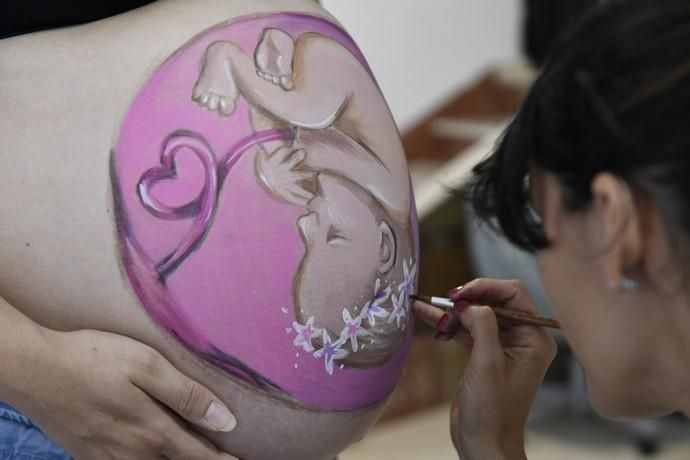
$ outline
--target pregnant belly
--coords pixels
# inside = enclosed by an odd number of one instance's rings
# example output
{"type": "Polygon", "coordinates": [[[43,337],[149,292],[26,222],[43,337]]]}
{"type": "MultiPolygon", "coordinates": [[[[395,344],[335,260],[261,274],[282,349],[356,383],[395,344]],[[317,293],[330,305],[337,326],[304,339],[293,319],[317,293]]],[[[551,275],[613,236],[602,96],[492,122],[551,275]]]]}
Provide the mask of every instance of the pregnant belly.
{"type": "MultiPolygon", "coordinates": [[[[9,102],[0,111],[0,118],[11,121],[0,127],[0,160],[5,178],[0,185],[0,294],[39,323],[60,330],[91,328],[127,335],[158,349],[179,369],[212,389],[237,414],[238,426],[231,434],[206,434],[222,447],[247,460],[293,458],[321,460],[336,455],[365,433],[380,413],[401,372],[411,337],[410,319],[399,299],[394,317],[392,298],[405,299],[402,258],[389,279],[375,276],[359,300],[333,306],[332,330],[301,316],[294,300],[296,275],[307,251],[296,224],[306,210],[275,198],[263,187],[255,170],[255,158],[262,142],[247,143],[254,137],[246,101],[240,100],[232,118],[201,109],[190,97],[205,48],[216,39],[243,40],[250,52],[266,26],[285,27],[293,33],[316,32],[336,38],[359,53],[341,29],[322,19],[300,14],[248,18],[214,27],[207,21],[205,33],[173,52],[200,29],[181,31],[164,47],[150,49],[140,25],[124,27],[117,34],[90,29],[35,38],[27,36],[13,44],[0,44],[0,59],[13,77],[0,83],[0,99],[9,102]],[[352,356],[363,353],[368,337],[352,327],[356,320],[402,336],[384,361],[366,365],[352,356]],[[56,61],[88,54],[88,43],[105,52],[91,59],[77,60],[74,68],[54,67],[56,61]],[[144,77],[152,61],[170,57],[144,77]],[[26,101],[43,100],[41,111],[26,101]],[[126,44],[118,42],[124,34],[130,39],[126,44]],[[144,57],[132,52],[138,44],[144,57]],[[184,141],[177,145],[166,143],[172,139],[184,141]],[[126,48],[118,64],[113,61],[126,48]],[[61,51],[50,48],[59,42],[61,51]]],[[[148,16],[132,16],[153,28],[163,25],[161,9],[152,8],[148,16]]],[[[294,126],[264,131],[289,141],[294,126]]],[[[406,277],[414,265],[409,249],[404,260],[406,277]]]]}

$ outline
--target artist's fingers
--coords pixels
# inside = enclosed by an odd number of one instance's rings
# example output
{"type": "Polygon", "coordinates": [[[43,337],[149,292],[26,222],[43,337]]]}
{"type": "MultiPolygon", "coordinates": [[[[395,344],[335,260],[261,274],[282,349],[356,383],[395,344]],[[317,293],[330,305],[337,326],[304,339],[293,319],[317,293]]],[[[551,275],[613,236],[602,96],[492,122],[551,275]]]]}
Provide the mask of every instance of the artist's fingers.
{"type": "MultiPolygon", "coordinates": [[[[447,339],[450,339],[460,327],[460,324],[458,316],[456,312],[447,312],[440,308],[434,306],[422,301],[414,301],[412,308],[416,315],[423,321],[430,326],[434,327],[437,331],[443,335],[448,335],[447,339]]],[[[439,336],[437,337],[441,339],[443,337],[439,336]]]]}
{"type": "Polygon", "coordinates": [[[459,313],[455,312],[452,314],[450,314],[448,319],[438,330],[443,333],[438,338],[442,340],[449,340],[456,337],[459,332],[463,330],[459,317],[459,313]]]}
{"type": "Polygon", "coordinates": [[[424,302],[415,300],[413,304],[412,308],[417,317],[430,326],[436,328],[439,323],[444,317],[448,317],[448,315],[444,310],[434,306],[428,304],[424,302]]]}
{"type": "Polygon", "coordinates": [[[467,350],[470,351],[474,348],[474,341],[470,333],[461,326],[451,335],[445,335],[440,338],[440,340],[453,340],[458,343],[467,350]]]}
{"type": "Polygon", "coordinates": [[[421,301],[415,301],[412,308],[418,318],[430,326],[434,327],[437,331],[435,338],[439,340],[455,340],[467,349],[472,348],[473,342],[469,333],[462,328],[459,318],[458,312],[446,312],[442,309],[433,306],[421,301]]]}
{"type": "Polygon", "coordinates": [[[518,280],[504,280],[484,278],[479,278],[450,291],[449,295],[456,305],[456,309],[461,310],[470,305],[498,305],[517,310],[534,313],[537,309],[524,286],[522,282],[518,280]]]}
{"type": "Polygon", "coordinates": [[[463,326],[469,333],[473,342],[473,347],[471,357],[471,364],[477,365],[483,368],[490,368],[503,362],[503,349],[500,342],[498,325],[495,314],[491,308],[487,306],[469,306],[459,314],[460,320],[463,326]]]}

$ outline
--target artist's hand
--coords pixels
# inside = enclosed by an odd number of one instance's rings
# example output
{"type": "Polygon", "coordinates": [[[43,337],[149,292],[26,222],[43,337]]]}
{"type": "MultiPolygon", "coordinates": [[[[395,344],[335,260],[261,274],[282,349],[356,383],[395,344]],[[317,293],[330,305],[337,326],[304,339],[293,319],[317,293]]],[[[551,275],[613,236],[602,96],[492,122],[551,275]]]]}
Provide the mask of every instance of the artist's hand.
{"type": "Polygon", "coordinates": [[[302,149],[296,149],[290,146],[282,146],[270,153],[262,149],[257,155],[256,162],[257,174],[264,186],[274,195],[288,202],[305,207],[315,194],[306,188],[308,183],[314,180],[314,172],[300,168],[306,157],[306,152],[302,149]]]}
{"type": "Polygon", "coordinates": [[[54,440],[78,460],[133,459],[232,459],[236,458],[220,451],[204,437],[192,431],[183,419],[213,431],[228,431],[235,427],[235,419],[218,398],[203,386],[191,380],[177,370],[157,351],[139,342],[119,335],[89,330],[68,333],[49,331],[44,334],[46,338],[30,376],[21,387],[26,397],[17,399],[19,408],[36,422],[54,440]]]}
{"type": "Polygon", "coordinates": [[[542,328],[498,322],[492,308],[483,305],[496,305],[536,314],[536,309],[521,282],[512,280],[477,279],[449,293],[457,308],[447,317],[443,310],[419,302],[415,302],[414,309],[418,316],[439,330],[438,338],[453,338],[469,350],[470,357],[453,403],[451,414],[451,434],[454,445],[463,460],[486,459],[524,459],[524,428],[531,405],[548,367],[555,356],[556,344],[552,337],[542,328]]]}

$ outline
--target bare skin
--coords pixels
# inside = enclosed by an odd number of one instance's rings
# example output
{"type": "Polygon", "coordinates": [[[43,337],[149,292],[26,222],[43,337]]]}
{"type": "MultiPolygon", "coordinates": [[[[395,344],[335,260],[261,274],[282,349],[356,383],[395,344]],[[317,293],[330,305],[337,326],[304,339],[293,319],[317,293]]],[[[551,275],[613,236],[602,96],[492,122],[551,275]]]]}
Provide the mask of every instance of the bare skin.
{"type": "MultiPolygon", "coordinates": [[[[222,372],[200,361],[154,325],[146,315],[121,272],[113,218],[108,164],[109,156],[120,123],[134,94],[151,71],[191,37],[223,20],[246,14],[290,10],[326,15],[312,0],[275,1],[169,0],[93,24],[18,37],[0,41],[0,163],[4,174],[0,186],[0,251],[0,296],[41,326],[58,331],[93,329],[128,336],[158,351],[178,370],[206,387],[232,410],[238,419],[237,427],[230,433],[203,433],[220,447],[238,457],[252,460],[290,458],[321,460],[330,458],[363,435],[383,409],[383,403],[354,413],[326,413],[298,408],[289,402],[268,398],[246,385],[229,380],[222,372]]],[[[51,423],[40,408],[26,406],[29,416],[51,423]]],[[[48,376],[43,385],[53,385],[48,376]]]]}
{"type": "Polygon", "coordinates": [[[236,458],[220,451],[204,437],[192,431],[182,419],[214,431],[231,431],[236,423],[234,418],[222,417],[218,409],[223,404],[204,387],[181,374],[155,350],[128,337],[91,330],[59,332],[42,327],[0,298],[0,345],[4,358],[0,379],[0,399],[9,402],[33,418],[50,437],[77,459],[140,458],[174,458],[231,460],[236,458]]]}

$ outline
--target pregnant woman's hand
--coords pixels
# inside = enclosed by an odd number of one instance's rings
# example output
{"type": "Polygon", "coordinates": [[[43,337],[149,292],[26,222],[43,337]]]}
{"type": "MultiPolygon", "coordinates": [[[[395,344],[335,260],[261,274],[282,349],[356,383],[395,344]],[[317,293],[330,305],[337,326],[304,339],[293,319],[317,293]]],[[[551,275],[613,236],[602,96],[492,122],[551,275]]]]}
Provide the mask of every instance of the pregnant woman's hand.
{"type": "Polygon", "coordinates": [[[440,338],[453,338],[470,351],[470,358],[459,386],[451,412],[451,434],[453,442],[463,460],[483,459],[488,458],[499,460],[524,459],[524,428],[531,405],[547,369],[556,354],[555,340],[542,328],[500,322],[500,326],[492,309],[486,305],[495,305],[531,313],[537,310],[521,282],[510,280],[477,279],[450,293],[457,310],[446,317],[444,311],[420,302],[415,303],[414,310],[421,319],[438,329],[440,338]]]}
{"type": "Polygon", "coordinates": [[[54,440],[78,460],[123,459],[231,459],[236,458],[220,451],[205,438],[191,430],[183,419],[212,431],[231,431],[236,420],[220,401],[206,388],[177,371],[161,354],[146,345],[123,336],[90,330],[67,333],[46,331],[43,349],[38,356],[29,382],[24,384],[21,408],[54,440]]]}

